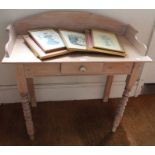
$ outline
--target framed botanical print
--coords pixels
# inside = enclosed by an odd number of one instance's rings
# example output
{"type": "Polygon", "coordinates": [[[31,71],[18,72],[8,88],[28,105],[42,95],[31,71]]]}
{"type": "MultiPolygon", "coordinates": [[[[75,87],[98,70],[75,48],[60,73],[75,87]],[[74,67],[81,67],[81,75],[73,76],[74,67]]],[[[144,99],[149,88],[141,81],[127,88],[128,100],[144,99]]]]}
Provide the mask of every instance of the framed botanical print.
{"type": "Polygon", "coordinates": [[[93,39],[91,34],[91,30],[87,30],[85,31],[87,46],[87,51],[90,52],[101,53],[110,55],[117,56],[125,57],[127,54],[126,52],[122,52],[111,50],[109,50],[101,48],[95,48],[93,44],[93,39]]]}
{"type": "Polygon", "coordinates": [[[53,51],[48,53],[45,53],[35,42],[29,35],[23,35],[23,38],[26,44],[31,50],[34,54],[36,56],[42,60],[49,59],[47,58],[52,58],[63,55],[67,54],[70,52],[66,49],[62,49],[57,51],[53,51]]]}
{"type": "Polygon", "coordinates": [[[85,34],[83,33],[71,31],[63,30],[61,30],[59,31],[62,38],[66,46],[69,50],[86,50],[87,46],[86,48],[86,41],[85,34]]]}
{"type": "Polygon", "coordinates": [[[124,50],[122,46],[120,44],[117,37],[114,33],[110,32],[108,32],[100,30],[91,30],[92,37],[93,43],[94,48],[104,49],[116,51],[120,52],[124,52],[124,50]]]}
{"type": "Polygon", "coordinates": [[[28,31],[31,36],[38,45],[46,52],[50,51],[54,51],[56,50],[65,48],[64,42],[62,40],[59,34],[59,33],[52,29],[44,29],[42,30],[34,30],[28,31]]]}

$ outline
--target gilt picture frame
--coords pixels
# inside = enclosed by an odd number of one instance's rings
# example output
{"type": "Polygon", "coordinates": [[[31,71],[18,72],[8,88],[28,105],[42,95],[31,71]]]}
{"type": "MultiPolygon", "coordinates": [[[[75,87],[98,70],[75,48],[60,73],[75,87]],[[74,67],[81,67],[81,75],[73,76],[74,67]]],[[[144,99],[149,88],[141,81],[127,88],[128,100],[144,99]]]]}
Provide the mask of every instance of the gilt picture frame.
{"type": "Polygon", "coordinates": [[[44,29],[40,30],[32,30],[28,31],[31,36],[34,40],[42,49],[43,50],[46,52],[58,49],[62,49],[65,48],[64,42],[63,41],[60,36],[58,32],[53,29],[44,29]]]}
{"type": "Polygon", "coordinates": [[[86,50],[87,46],[86,48],[86,38],[84,33],[77,32],[65,30],[59,30],[60,35],[62,38],[67,48],[70,49],[86,50]]]}
{"type": "Polygon", "coordinates": [[[115,33],[114,35],[114,33],[101,30],[91,30],[92,39],[94,48],[104,49],[109,50],[121,52],[125,52],[123,47],[121,45],[116,35],[115,33]]]}

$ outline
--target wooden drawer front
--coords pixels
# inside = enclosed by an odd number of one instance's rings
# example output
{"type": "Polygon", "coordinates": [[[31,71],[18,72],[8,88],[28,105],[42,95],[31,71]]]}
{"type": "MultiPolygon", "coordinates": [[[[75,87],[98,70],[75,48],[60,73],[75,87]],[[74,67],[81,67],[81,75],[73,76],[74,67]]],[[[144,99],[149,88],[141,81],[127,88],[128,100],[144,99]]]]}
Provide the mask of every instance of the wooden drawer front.
{"type": "Polygon", "coordinates": [[[61,73],[64,74],[77,74],[81,75],[86,74],[101,74],[103,69],[103,63],[63,63],[65,64],[61,64],[61,73]]]}
{"type": "Polygon", "coordinates": [[[133,63],[105,63],[103,66],[103,73],[112,74],[129,74],[131,71],[133,63]]]}
{"type": "Polygon", "coordinates": [[[61,74],[60,73],[60,64],[25,64],[24,67],[25,67],[26,75],[27,77],[42,76],[57,75],[61,74]]]}

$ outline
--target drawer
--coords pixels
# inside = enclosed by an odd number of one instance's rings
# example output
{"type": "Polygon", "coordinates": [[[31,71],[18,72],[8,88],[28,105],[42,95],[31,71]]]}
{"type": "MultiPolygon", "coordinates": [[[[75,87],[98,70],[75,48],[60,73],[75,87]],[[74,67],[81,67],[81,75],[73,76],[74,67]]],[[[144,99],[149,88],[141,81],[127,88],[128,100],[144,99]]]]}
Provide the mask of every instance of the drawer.
{"type": "Polygon", "coordinates": [[[77,74],[81,75],[86,74],[101,74],[103,69],[103,63],[65,63],[61,64],[61,73],[64,74],[77,74]]]}
{"type": "Polygon", "coordinates": [[[60,64],[49,64],[43,63],[45,64],[41,64],[37,63],[39,64],[26,64],[24,65],[25,73],[27,77],[47,76],[54,75],[59,75],[60,73],[60,64]]]}
{"type": "Polygon", "coordinates": [[[103,68],[103,73],[110,74],[129,74],[131,71],[133,64],[134,63],[128,62],[124,63],[104,63],[103,68]]]}

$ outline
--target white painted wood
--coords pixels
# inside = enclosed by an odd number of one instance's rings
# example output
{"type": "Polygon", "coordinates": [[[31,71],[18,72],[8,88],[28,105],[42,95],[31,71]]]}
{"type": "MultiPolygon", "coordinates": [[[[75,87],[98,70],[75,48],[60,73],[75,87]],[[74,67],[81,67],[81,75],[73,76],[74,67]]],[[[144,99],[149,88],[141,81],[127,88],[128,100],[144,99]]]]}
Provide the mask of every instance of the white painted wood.
{"type": "MultiPolygon", "coordinates": [[[[84,84],[77,83],[71,84],[73,83],[63,84],[50,84],[44,85],[46,84],[39,85],[35,85],[35,87],[36,97],[38,102],[45,101],[54,101],[73,100],[93,99],[102,99],[103,97],[103,86],[106,84],[104,83],[98,82],[100,83],[95,82],[97,83],[82,83],[84,84]]],[[[21,101],[21,99],[17,90],[17,87],[15,86],[1,86],[0,89],[0,104],[7,103],[13,103],[17,102],[20,103],[21,101]]],[[[111,98],[117,98],[122,96],[122,94],[125,84],[124,82],[114,82],[112,86],[111,92],[110,95],[111,98]]],[[[133,89],[130,95],[130,96],[134,96],[134,93],[137,86],[137,84],[136,84],[133,89]]]]}

